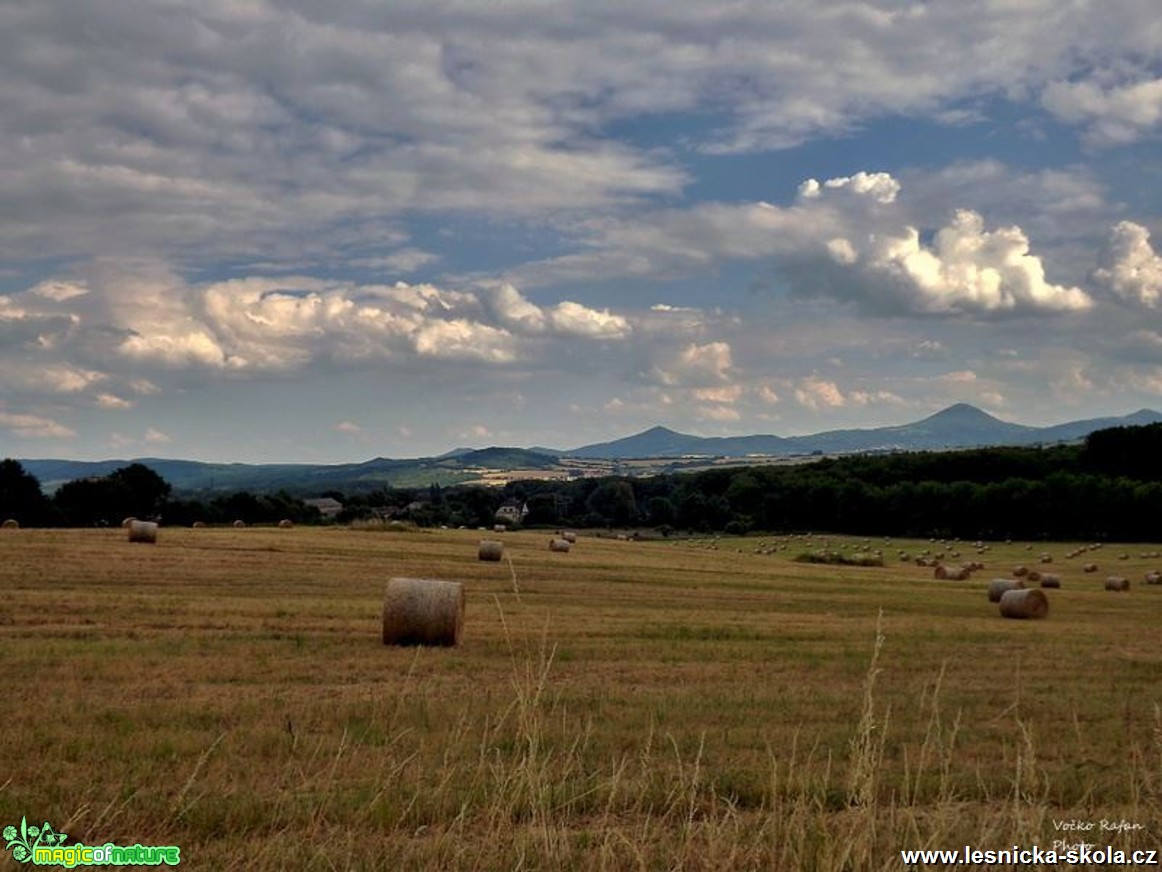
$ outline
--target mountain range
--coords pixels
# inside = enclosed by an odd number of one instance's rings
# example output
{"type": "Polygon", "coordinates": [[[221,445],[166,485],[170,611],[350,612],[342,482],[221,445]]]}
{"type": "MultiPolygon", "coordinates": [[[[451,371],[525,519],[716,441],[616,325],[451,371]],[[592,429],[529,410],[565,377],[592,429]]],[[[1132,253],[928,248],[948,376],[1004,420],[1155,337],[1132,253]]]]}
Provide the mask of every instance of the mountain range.
{"type": "Polygon", "coordinates": [[[962,403],[949,407],[931,416],[909,424],[877,428],[836,430],[795,437],[760,435],[732,437],[700,437],[683,434],[661,427],[655,427],[638,434],[614,441],[589,445],[562,453],[572,457],[618,459],[641,457],[675,457],[691,455],[727,456],[808,454],[950,449],[1007,445],[1051,444],[1082,439],[1092,431],[1118,426],[1134,426],[1162,422],[1162,413],[1146,409],[1121,417],[1109,417],[1075,421],[1047,427],[1032,427],[1003,421],[971,405],[962,403]]]}
{"type": "Polygon", "coordinates": [[[433,482],[445,485],[476,479],[482,471],[551,470],[573,461],[612,462],[632,459],[659,458],[777,456],[954,449],[976,447],[1051,444],[1076,441],[1096,430],[1119,426],[1136,426],[1162,422],[1162,412],[1144,409],[1125,416],[1079,420],[1047,427],[1032,427],[1004,421],[970,405],[959,403],[911,424],[877,428],[836,430],[795,437],[768,435],[705,437],[683,434],[660,426],[617,440],[565,450],[546,448],[512,448],[456,449],[436,457],[413,459],[376,458],[355,464],[237,464],[154,458],[126,460],[86,461],[26,459],[19,462],[50,492],[64,482],[80,478],[105,475],[132,462],[144,463],[164,478],[179,492],[206,491],[215,492],[288,490],[304,496],[328,491],[364,491],[380,487],[423,487],[433,482]]]}

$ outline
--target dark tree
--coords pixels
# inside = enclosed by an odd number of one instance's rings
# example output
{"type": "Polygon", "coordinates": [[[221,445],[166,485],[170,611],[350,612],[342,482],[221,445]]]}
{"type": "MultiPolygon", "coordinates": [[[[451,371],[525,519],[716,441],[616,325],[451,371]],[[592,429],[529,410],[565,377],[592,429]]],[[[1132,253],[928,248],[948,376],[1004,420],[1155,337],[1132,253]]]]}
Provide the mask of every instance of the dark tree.
{"type": "Polygon", "coordinates": [[[0,520],[13,519],[17,521],[23,526],[35,526],[45,522],[49,514],[49,503],[42,493],[39,482],[36,477],[26,471],[18,461],[11,459],[0,460],[0,520]]]}

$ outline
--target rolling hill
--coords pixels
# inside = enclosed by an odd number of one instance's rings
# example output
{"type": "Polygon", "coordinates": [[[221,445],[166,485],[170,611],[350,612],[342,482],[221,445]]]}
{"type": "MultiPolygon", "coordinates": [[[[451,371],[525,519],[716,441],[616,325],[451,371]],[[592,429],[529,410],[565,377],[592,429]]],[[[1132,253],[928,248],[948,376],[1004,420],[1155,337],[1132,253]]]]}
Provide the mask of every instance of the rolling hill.
{"type": "Polygon", "coordinates": [[[476,479],[482,471],[552,470],[569,458],[613,461],[650,458],[774,456],[947,449],[1011,445],[1053,444],[1081,439],[1094,430],[1162,422],[1162,412],[1144,409],[1126,416],[1088,419],[1039,428],[1006,422],[968,404],[956,404],[919,421],[891,427],[837,430],[802,436],[753,435],[730,437],[698,437],[658,426],[627,437],[568,450],[501,447],[456,450],[436,457],[413,459],[374,458],[360,463],[332,464],[266,464],[210,463],[177,459],[145,458],[88,462],[64,460],[21,460],[22,465],[50,492],[67,480],[103,475],[134,462],[146,464],[169,482],[179,492],[213,494],[244,490],[267,492],[283,489],[295,495],[316,495],[325,491],[361,492],[381,487],[421,487],[431,483],[450,485],[476,479]]]}

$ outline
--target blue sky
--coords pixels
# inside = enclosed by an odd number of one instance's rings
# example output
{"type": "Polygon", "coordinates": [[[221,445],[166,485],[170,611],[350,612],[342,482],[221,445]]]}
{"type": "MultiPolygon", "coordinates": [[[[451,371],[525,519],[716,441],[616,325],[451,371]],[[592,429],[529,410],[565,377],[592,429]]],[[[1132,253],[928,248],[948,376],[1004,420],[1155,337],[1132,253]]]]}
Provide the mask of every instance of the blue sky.
{"type": "Polygon", "coordinates": [[[661,424],[696,434],[796,433],[913,421],[954,402],[970,402],[1006,419],[1036,425],[1162,406],[1162,149],[1162,21],[1149,1],[916,3],[710,2],[351,2],[232,0],[90,2],[40,1],[0,5],[0,455],[23,457],[178,457],[231,461],[336,461],[438,454],[454,446],[541,445],[568,448],[661,424]]]}

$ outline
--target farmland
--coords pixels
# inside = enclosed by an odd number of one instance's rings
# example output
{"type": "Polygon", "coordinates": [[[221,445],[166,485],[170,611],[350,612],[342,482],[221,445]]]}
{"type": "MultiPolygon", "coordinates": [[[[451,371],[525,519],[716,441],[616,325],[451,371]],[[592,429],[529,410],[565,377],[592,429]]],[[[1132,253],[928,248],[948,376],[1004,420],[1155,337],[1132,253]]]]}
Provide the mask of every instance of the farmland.
{"type": "MultiPolygon", "coordinates": [[[[479,563],[473,531],[162,528],[156,545],[129,544],[123,530],[0,530],[0,638],[5,720],[0,739],[0,824],[46,821],[84,843],[178,845],[189,868],[609,868],[900,869],[900,848],[1050,846],[1055,840],[1152,849],[1162,845],[1162,588],[1139,583],[1145,571],[1162,567],[1148,546],[1112,545],[1070,560],[1075,543],[1041,544],[1064,581],[1045,621],[1005,621],[985,597],[988,580],[1034,558],[1023,543],[994,543],[972,581],[933,581],[932,570],[900,562],[895,551],[938,547],[926,542],[858,542],[884,551],[886,567],[806,564],[790,559],[820,542],[780,536],[640,542],[581,536],[571,554],[550,553],[545,532],[505,533],[506,561],[479,563]],[[395,575],[463,581],[468,593],[465,640],[458,649],[387,649],[379,640],[383,587],[395,575]],[[1102,589],[1110,573],[1134,579],[1128,594],[1102,589]]],[[[853,540],[830,537],[828,547],[854,549],[853,540]]]]}

